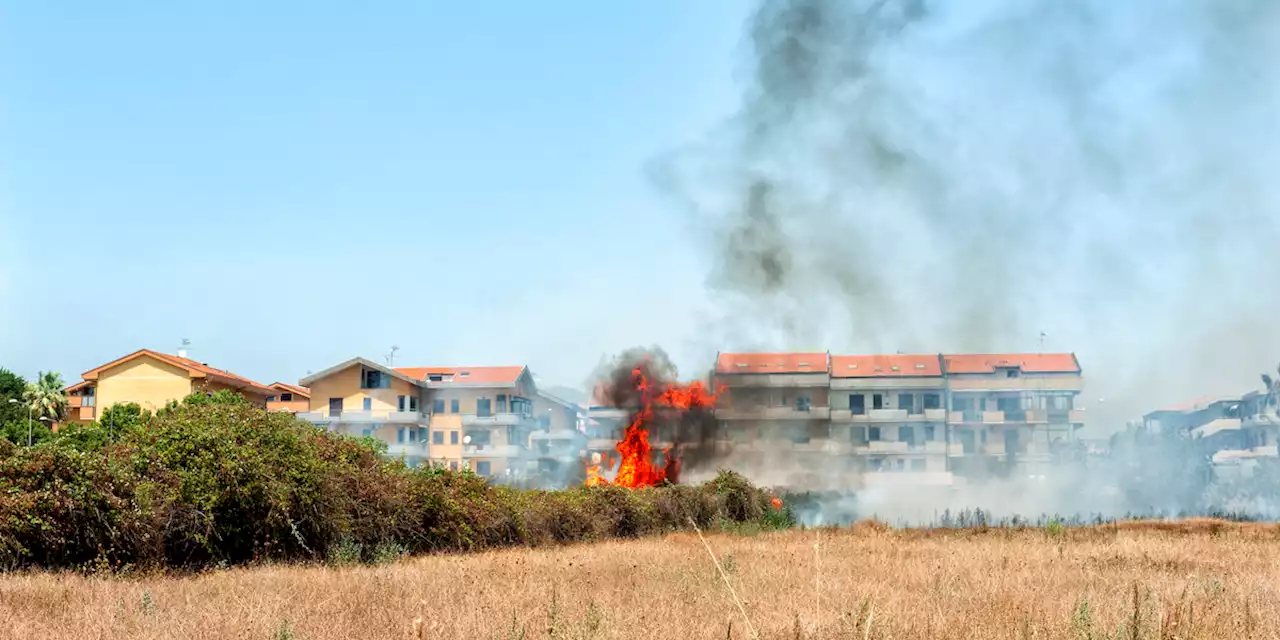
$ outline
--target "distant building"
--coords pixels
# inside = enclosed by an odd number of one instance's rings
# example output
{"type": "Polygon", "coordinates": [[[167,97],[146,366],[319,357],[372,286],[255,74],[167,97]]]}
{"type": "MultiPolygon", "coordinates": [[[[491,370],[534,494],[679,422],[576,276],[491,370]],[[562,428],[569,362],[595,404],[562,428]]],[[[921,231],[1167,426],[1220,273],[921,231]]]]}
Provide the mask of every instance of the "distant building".
{"type": "Polygon", "coordinates": [[[1280,420],[1276,415],[1276,396],[1262,391],[1253,391],[1240,396],[1222,396],[1204,397],[1148,413],[1143,418],[1143,426],[1149,431],[1168,431],[1192,437],[1201,447],[1204,454],[1210,457],[1217,473],[1223,475],[1248,472],[1259,460],[1277,458],[1277,446],[1280,441],[1280,420]]]}
{"type": "Polygon", "coordinates": [[[187,358],[185,352],[174,355],[143,349],[84,372],[80,382],[66,388],[69,408],[68,422],[86,424],[94,421],[102,410],[117,404],[135,403],[145,410],[154,412],[193,393],[212,393],[219,390],[230,390],[240,394],[255,405],[266,407],[268,397],[277,393],[275,389],[232,373],[187,358]]]}
{"type": "Polygon", "coordinates": [[[294,413],[309,411],[310,395],[310,389],[280,382],[275,382],[269,386],[278,393],[267,398],[267,410],[294,413]]]}

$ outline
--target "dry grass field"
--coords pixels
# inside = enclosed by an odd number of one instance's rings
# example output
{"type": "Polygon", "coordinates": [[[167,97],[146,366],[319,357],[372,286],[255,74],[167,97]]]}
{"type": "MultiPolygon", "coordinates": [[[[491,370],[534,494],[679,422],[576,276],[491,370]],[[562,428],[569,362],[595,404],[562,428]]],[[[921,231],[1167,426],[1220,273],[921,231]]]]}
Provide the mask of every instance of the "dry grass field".
{"type": "Polygon", "coordinates": [[[217,571],[194,576],[102,577],[34,573],[0,576],[0,638],[238,638],[338,640],[396,638],[749,638],[753,628],[762,638],[1280,638],[1280,530],[1276,526],[1200,521],[1180,524],[1132,523],[1094,528],[966,531],[893,531],[875,525],[742,536],[719,534],[706,538],[724,568],[721,574],[696,534],[549,549],[500,551],[474,555],[412,558],[387,566],[338,569],[309,566],[273,566],[217,571]],[[744,616],[723,577],[741,600],[744,616]]]}

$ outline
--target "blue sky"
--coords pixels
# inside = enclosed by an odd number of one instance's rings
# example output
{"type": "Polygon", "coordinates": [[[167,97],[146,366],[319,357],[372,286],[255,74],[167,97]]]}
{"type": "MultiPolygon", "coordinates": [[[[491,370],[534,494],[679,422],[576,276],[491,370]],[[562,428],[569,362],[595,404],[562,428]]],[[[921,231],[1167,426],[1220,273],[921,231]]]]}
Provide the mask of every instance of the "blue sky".
{"type": "Polygon", "coordinates": [[[648,161],[704,133],[736,108],[749,1],[634,0],[578,2],[382,2],[357,11],[351,3],[309,1],[190,3],[120,2],[11,3],[0,22],[0,238],[0,364],[25,375],[52,368],[73,381],[82,371],[141,347],[171,351],[189,337],[194,357],[257,379],[291,381],[351,356],[378,357],[396,343],[403,365],[527,363],[547,379],[577,385],[601,355],[639,344],[661,344],[690,366],[707,355],[694,336],[707,268],[690,238],[686,215],[661,199],[644,174],[648,161]]]}

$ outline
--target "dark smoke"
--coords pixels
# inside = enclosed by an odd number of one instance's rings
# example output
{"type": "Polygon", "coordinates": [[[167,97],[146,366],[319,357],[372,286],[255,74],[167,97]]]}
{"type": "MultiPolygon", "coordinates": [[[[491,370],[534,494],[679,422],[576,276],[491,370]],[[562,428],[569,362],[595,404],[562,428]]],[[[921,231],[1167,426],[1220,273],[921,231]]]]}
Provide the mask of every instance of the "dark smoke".
{"type": "Polygon", "coordinates": [[[1255,0],[1078,1],[764,0],[747,27],[752,73],[739,112],[704,143],[682,150],[662,165],[663,187],[710,225],[711,291],[718,304],[717,335],[705,336],[721,350],[827,348],[835,352],[939,352],[1036,351],[1042,330],[1050,337],[1045,349],[1078,352],[1090,381],[1090,422],[1103,434],[1162,404],[1200,395],[1248,390],[1280,351],[1280,332],[1276,332],[1280,186],[1270,169],[1280,157],[1280,77],[1273,62],[1280,46],[1280,4],[1255,0]]]}

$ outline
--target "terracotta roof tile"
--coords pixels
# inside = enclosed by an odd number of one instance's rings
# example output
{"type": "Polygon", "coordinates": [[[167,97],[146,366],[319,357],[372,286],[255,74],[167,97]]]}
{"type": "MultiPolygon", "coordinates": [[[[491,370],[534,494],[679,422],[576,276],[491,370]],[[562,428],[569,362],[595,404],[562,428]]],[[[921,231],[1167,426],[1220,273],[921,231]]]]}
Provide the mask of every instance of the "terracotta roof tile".
{"type": "Polygon", "coordinates": [[[418,380],[427,380],[429,375],[437,375],[453,376],[448,382],[473,385],[494,384],[514,384],[528,368],[524,366],[460,366],[456,367],[411,367],[395,368],[394,370],[402,374],[418,380]]]}
{"type": "Polygon", "coordinates": [[[270,386],[275,389],[286,392],[290,392],[298,395],[302,395],[309,398],[311,394],[309,388],[289,384],[281,382],[273,382],[270,386]]]}
{"type": "Polygon", "coordinates": [[[791,353],[720,353],[717,359],[716,372],[722,374],[789,373],[827,373],[829,369],[828,354],[824,352],[795,352],[791,353]]]}
{"type": "Polygon", "coordinates": [[[1075,355],[1070,353],[1049,353],[1045,354],[961,354],[944,356],[946,371],[950,374],[975,374],[994,373],[997,367],[1019,367],[1024,373],[1079,373],[1081,369],[1075,355]]]}
{"type": "Polygon", "coordinates": [[[273,389],[268,386],[221,369],[214,368],[190,359],[155,351],[148,349],[143,349],[93,369],[82,375],[86,378],[95,377],[97,373],[103,370],[144,355],[158,359],[187,370],[208,376],[212,376],[254,387],[260,392],[268,393],[273,389]]]}
{"type": "Polygon", "coordinates": [[[940,356],[934,355],[870,355],[832,356],[831,375],[836,378],[886,377],[929,377],[942,375],[940,356]]]}

